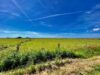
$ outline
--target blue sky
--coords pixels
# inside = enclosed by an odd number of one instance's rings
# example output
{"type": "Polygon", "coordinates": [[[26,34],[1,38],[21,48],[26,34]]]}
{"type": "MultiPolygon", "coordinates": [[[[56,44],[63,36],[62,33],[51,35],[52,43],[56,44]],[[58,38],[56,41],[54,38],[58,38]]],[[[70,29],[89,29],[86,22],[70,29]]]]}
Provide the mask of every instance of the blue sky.
{"type": "Polygon", "coordinates": [[[44,38],[48,37],[52,38],[56,37],[71,38],[100,38],[100,0],[0,0],[0,37],[19,37],[17,36],[28,37],[41,38],[46,37],[44,38]]]}

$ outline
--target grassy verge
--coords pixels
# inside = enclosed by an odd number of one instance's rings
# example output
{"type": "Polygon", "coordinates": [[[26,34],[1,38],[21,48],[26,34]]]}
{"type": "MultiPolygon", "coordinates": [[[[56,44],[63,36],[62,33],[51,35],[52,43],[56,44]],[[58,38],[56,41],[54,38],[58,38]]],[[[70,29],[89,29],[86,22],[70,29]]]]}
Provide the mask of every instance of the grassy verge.
{"type": "Polygon", "coordinates": [[[72,58],[76,58],[80,56],[73,54],[75,53],[68,52],[64,50],[58,51],[60,50],[55,50],[54,52],[48,51],[44,50],[46,51],[40,51],[34,52],[23,54],[17,53],[19,52],[15,52],[9,53],[11,54],[1,60],[0,63],[0,71],[5,71],[16,68],[16,67],[23,66],[30,64],[35,64],[48,61],[48,60],[52,60],[56,58],[66,58],[64,57],[72,58]]]}
{"type": "Polygon", "coordinates": [[[32,65],[36,65],[38,63],[46,62],[46,61],[55,59],[56,58],[63,58],[61,59],[66,58],[88,58],[93,56],[100,55],[100,47],[85,47],[87,48],[82,48],[75,50],[63,50],[59,48],[52,51],[53,50],[49,51],[44,49],[33,52],[30,52],[22,54],[18,52],[14,51],[12,51],[9,55],[2,59],[1,58],[0,65],[0,71],[3,72],[1,71],[6,71],[20,67],[24,67],[31,64],[32,65]]]}
{"type": "Polygon", "coordinates": [[[67,62],[68,64],[72,62],[66,59],[54,59],[56,60],[45,62],[47,63],[42,63],[34,65],[31,65],[27,67],[13,70],[12,70],[9,72],[10,71],[6,72],[2,73],[4,72],[0,73],[0,75],[25,75],[23,74],[28,75],[29,75],[41,72],[45,70],[52,70],[57,69],[61,66],[64,66],[67,62]]]}

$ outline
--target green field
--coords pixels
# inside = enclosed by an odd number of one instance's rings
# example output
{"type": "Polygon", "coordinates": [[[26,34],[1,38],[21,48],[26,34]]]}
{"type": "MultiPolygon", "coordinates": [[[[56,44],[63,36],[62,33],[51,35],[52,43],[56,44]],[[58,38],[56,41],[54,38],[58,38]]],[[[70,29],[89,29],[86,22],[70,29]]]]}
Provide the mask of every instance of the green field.
{"type": "MultiPolygon", "coordinates": [[[[57,39],[53,38],[52,39],[46,38],[44,39],[0,39],[0,71],[1,73],[5,71],[7,72],[8,70],[8,72],[12,70],[14,71],[14,69],[16,73],[19,73],[21,72],[21,75],[24,73],[25,72],[21,70],[21,68],[26,68],[33,65],[36,67],[38,63],[39,64],[40,64],[57,59],[63,59],[68,58],[77,59],[75,58],[85,59],[100,55],[100,39],[67,39],[61,38],[57,39]],[[20,72],[17,70],[20,69],[20,71],[20,72]]],[[[20,75],[20,74],[14,74],[16,75],[20,75]]],[[[33,67],[32,69],[34,70],[33,67]]]]}

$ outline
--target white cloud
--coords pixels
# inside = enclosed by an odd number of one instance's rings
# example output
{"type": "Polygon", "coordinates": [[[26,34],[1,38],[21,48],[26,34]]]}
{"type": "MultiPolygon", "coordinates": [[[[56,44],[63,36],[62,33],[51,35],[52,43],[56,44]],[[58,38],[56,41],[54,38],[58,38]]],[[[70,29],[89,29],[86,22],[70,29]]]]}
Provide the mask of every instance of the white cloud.
{"type": "Polygon", "coordinates": [[[96,31],[100,31],[100,28],[93,28],[94,33],[96,31]]]}

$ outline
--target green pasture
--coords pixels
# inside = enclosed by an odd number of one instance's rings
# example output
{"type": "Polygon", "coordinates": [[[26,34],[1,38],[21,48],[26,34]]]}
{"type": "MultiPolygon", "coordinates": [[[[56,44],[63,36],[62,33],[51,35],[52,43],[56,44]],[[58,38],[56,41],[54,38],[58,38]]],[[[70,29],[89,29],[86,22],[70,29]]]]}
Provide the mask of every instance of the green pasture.
{"type": "Polygon", "coordinates": [[[34,64],[34,65],[38,63],[45,62],[49,60],[53,60],[57,58],[57,59],[60,58],[60,59],[67,58],[88,58],[94,56],[100,55],[100,39],[72,39],[58,38],[60,39],[55,38],[49,39],[50,38],[41,39],[37,38],[39,39],[33,38],[35,39],[0,39],[0,72],[5,71],[17,68],[24,67],[28,65],[30,65],[34,64]]]}

